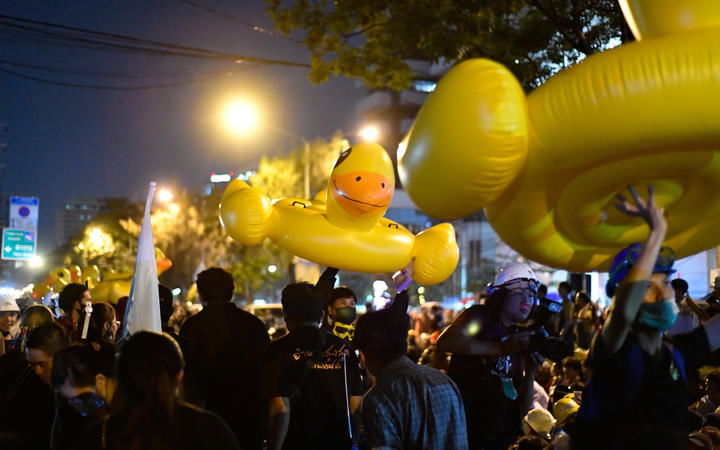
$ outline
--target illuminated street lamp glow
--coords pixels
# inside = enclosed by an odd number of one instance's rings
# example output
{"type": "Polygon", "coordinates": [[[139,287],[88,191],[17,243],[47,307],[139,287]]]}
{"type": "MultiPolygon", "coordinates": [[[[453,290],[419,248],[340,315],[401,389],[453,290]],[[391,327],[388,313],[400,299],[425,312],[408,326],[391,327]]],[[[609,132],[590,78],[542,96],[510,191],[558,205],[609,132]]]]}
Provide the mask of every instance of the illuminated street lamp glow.
{"type": "Polygon", "coordinates": [[[259,114],[256,107],[252,104],[244,100],[238,100],[228,103],[222,115],[225,126],[227,130],[236,135],[245,135],[257,128],[259,120],[259,114]]]}
{"type": "Polygon", "coordinates": [[[371,125],[366,125],[358,131],[358,135],[363,141],[372,142],[376,142],[380,137],[380,131],[377,126],[371,125]]]}
{"type": "Polygon", "coordinates": [[[44,266],[44,260],[41,256],[37,255],[34,255],[28,262],[28,266],[31,268],[40,268],[44,266]]]}
{"type": "Polygon", "coordinates": [[[166,203],[174,199],[174,194],[170,190],[166,188],[163,188],[158,191],[158,200],[163,203],[166,203]]]}
{"type": "Polygon", "coordinates": [[[277,266],[275,265],[269,265],[268,268],[268,272],[271,273],[275,273],[277,270],[277,266]]]}
{"type": "Polygon", "coordinates": [[[230,174],[212,174],[210,178],[211,183],[216,183],[227,182],[231,181],[232,177],[230,174]]]}

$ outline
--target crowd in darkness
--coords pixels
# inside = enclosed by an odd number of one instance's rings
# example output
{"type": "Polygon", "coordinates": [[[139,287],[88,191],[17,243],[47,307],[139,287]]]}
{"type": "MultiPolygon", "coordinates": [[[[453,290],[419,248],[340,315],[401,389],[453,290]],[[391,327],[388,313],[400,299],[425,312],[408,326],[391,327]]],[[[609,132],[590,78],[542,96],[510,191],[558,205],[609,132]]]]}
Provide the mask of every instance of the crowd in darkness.
{"type": "Polygon", "coordinates": [[[205,270],[195,279],[203,309],[180,314],[169,288],[158,286],[163,333],[143,331],[119,339],[124,305],[92,300],[86,285],[68,284],[58,297],[59,313],[39,303],[20,306],[14,297],[0,298],[0,449],[79,449],[179,450],[190,449],[558,449],[720,449],[720,331],[720,279],[705,299],[690,299],[687,282],[674,276],[672,251],[662,246],[668,224],[651,191],[645,199],[632,190],[633,199],[618,198],[623,213],[643,218],[651,231],[646,242],[623,249],[613,262],[606,291],[612,304],[604,309],[565,282],[559,284],[557,295],[549,295],[528,265],[517,261],[503,267],[480,300],[457,314],[431,302],[409,315],[408,274],[395,278],[394,297],[385,308],[358,315],[356,293],[344,286],[336,287],[338,269],[327,268],[316,284],[292,283],[283,288],[281,299],[287,333],[270,336],[264,322],[232,303],[235,288],[231,274],[218,267],[205,270]]]}

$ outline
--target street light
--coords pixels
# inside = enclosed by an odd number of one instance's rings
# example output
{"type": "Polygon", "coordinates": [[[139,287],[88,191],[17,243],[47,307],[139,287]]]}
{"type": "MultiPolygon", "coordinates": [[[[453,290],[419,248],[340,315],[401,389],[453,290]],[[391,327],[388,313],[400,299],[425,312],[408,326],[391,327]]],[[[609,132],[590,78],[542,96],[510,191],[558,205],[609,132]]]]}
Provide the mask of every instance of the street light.
{"type": "Polygon", "coordinates": [[[28,262],[28,266],[31,268],[40,268],[44,266],[44,260],[41,256],[37,255],[35,255],[31,257],[31,258],[28,262]]]}
{"type": "Polygon", "coordinates": [[[158,191],[158,200],[163,203],[166,203],[172,201],[174,197],[174,194],[170,190],[166,188],[163,188],[158,191]]]}
{"type": "Polygon", "coordinates": [[[268,268],[267,267],[269,273],[275,273],[277,270],[277,266],[275,265],[269,265],[268,268]]]}
{"type": "Polygon", "coordinates": [[[371,124],[363,126],[358,132],[358,136],[364,141],[369,142],[376,142],[380,137],[380,131],[378,127],[371,124]]]}
{"type": "MultiPolygon", "coordinates": [[[[304,155],[304,198],[310,199],[310,143],[303,137],[295,134],[283,129],[264,123],[260,120],[260,113],[253,103],[246,100],[240,100],[236,99],[229,102],[225,105],[222,116],[225,127],[233,134],[238,135],[246,135],[256,128],[263,127],[279,133],[294,139],[302,143],[304,155]]],[[[378,140],[381,134],[379,128],[373,125],[367,125],[361,128],[359,132],[355,134],[365,141],[373,142],[378,140]]]]}
{"type": "Polygon", "coordinates": [[[230,102],[225,106],[222,116],[226,129],[233,134],[243,136],[256,129],[259,121],[259,113],[257,108],[253,104],[246,100],[242,99],[238,99],[230,102]]]}

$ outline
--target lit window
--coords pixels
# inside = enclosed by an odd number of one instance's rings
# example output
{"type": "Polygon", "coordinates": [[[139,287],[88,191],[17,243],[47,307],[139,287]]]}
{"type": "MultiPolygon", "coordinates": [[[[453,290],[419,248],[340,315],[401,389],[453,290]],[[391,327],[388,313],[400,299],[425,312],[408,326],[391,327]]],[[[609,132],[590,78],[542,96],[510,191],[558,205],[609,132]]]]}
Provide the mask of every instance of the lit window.
{"type": "Polygon", "coordinates": [[[433,81],[421,80],[414,80],[413,83],[413,89],[419,92],[429,93],[434,91],[436,87],[437,83],[433,81]]]}

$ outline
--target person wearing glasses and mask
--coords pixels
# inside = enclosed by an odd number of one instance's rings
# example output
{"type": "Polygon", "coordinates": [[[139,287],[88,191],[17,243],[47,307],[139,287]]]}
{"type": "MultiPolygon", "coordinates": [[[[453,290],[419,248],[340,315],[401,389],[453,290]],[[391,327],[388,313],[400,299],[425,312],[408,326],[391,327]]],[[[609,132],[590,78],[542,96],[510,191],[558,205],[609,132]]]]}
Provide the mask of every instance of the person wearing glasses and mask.
{"type": "Polygon", "coordinates": [[[490,294],[484,305],[474,305],[462,313],[438,338],[437,346],[440,351],[451,353],[448,375],[455,381],[461,393],[465,409],[470,449],[507,449],[521,434],[521,424],[524,416],[531,407],[534,377],[539,362],[528,352],[532,331],[518,331],[518,326],[527,320],[536,302],[539,282],[534,273],[526,264],[515,262],[502,268],[488,290],[490,294]]]}
{"type": "Polygon", "coordinates": [[[674,254],[671,249],[662,246],[668,227],[663,207],[655,203],[653,188],[649,185],[647,199],[642,198],[631,186],[632,202],[618,195],[618,208],[628,216],[641,218],[649,227],[650,232],[644,245],[634,244],[622,250],[612,263],[606,288],[608,295],[613,297],[611,311],[603,328],[591,345],[589,360],[593,375],[584,392],[578,419],[574,447],[588,450],[616,448],[649,449],[687,449],[688,424],[688,378],[707,362],[711,351],[720,349],[720,318],[715,317],[690,333],[667,338],[665,334],[677,319],[678,309],[673,290],[669,284],[669,275],[673,273],[674,254]]]}

